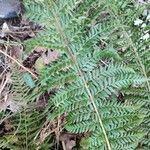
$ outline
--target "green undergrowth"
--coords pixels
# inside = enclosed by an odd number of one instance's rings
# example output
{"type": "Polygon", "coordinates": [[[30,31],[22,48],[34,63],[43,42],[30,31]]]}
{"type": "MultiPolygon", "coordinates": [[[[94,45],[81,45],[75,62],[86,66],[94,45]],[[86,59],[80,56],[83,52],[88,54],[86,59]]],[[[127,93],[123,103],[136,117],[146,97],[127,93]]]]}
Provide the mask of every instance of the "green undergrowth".
{"type": "MultiPolygon", "coordinates": [[[[83,135],[75,144],[74,149],[89,150],[128,150],[143,149],[148,150],[150,146],[149,135],[149,105],[150,81],[149,83],[150,68],[148,39],[141,39],[143,31],[134,25],[134,21],[142,16],[143,11],[149,7],[146,5],[141,5],[134,1],[126,0],[106,0],[102,1],[96,0],[43,0],[35,1],[25,0],[26,16],[31,20],[43,26],[43,29],[33,38],[24,42],[26,51],[31,52],[37,47],[43,47],[54,51],[58,51],[60,55],[56,60],[44,66],[38,73],[38,79],[35,80],[14,68],[14,72],[12,76],[13,83],[12,88],[12,94],[17,102],[23,102],[25,103],[10,119],[15,128],[10,135],[3,135],[0,140],[1,147],[27,149],[59,149],[64,148],[61,144],[62,140],[58,138],[63,132],[78,135],[83,135]],[[45,93],[48,93],[48,98],[46,104],[41,108],[37,107],[39,101],[43,101],[45,93]],[[48,123],[52,126],[46,130],[48,135],[43,131],[48,123]],[[55,128],[55,132],[51,131],[55,128]]],[[[6,111],[3,116],[7,115],[6,111]]]]}

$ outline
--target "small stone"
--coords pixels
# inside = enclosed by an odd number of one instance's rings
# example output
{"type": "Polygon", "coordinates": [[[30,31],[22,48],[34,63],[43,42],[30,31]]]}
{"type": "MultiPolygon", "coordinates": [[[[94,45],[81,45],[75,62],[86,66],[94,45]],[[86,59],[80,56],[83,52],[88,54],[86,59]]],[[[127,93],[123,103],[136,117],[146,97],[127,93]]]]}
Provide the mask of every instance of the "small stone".
{"type": "Polygon", "coordinates": [[[6,19],[12,19],[18,17],[21,13],[21,2],[18,0],[0,0],[0,18],[1,20],[6,19]]]}

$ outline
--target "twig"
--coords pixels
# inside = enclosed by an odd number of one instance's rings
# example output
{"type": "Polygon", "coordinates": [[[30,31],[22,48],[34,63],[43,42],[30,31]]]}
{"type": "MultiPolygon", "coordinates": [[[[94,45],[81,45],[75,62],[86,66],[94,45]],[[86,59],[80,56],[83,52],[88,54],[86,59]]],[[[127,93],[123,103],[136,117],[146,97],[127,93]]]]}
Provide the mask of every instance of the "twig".
{"type": "Polygon", "coordinates": [[[66,142],[62,141],[63,150],[67,150],[65,144],[65,143],[66,142]]]}
{"type": "Polygon", "coordinates": [[[5,81],[0,89],[0,96],[2,92],[8,82],[9,82],[10,78],[10,74],[7,74],[6,76],[6,80],[5,81]]]}
{"type": "Polygon", "coordinates": [[[6,53],[4,51],[0,50],[0,53],[4,54],[6,56],[16,63],[22,68],[26,71],[30,73],[34,78],[38,79],[37,75],[36,75],[31,71],[27,68],[25,67],[18,61],[6,53]]]}

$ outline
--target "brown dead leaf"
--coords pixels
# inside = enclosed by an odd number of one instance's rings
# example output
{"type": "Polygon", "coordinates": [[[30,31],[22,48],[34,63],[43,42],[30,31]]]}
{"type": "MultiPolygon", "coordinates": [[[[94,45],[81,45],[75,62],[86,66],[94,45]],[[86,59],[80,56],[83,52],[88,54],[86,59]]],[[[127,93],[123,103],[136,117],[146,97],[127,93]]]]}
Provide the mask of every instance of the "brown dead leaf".
{"type": "Polygon", "coordinates": [[[73,147],[76,146],[76,141],[72,140],[68,141],[67,140],[66,146],[66,150],[72,150],[73,147]]]}
{"type": "Polygon", "coordinates": [[[11,124],[10,120],[5,120],[4,122],[5,126],[4,124],[6,132],[10,131],[10,130],[14,129],[14,127],[12,123],[11,124]]]}
{"type": "Polygon", "coordinates": [[[55,134],[57,141],[59,140],[58,136],[59,136],[62,129],[65,123],[66,119],[66,114],[63,114],[63,115],[59,117],[53,121],[49,122],[46,122],[39,135],[39,140],[37,141],[37,145],[39,145],[43,143],[47,137],[51,134],[55,134]]]}
{"type": "Polygon", "coordinates": [[[7,21],[7,24],[5,21],[2,26],[1,28],[0,26],[0,38],[3,38],[8,37],[14,41],[14,40],[16,41],[20,41],[21,39],[21,41],[29,39],[35,37],[37,32],[38,32],[42,29],[41,27],[37,25],[32,23],[26,19],[24,17],[21,22],[17,23],[17,22],[13,25],[12,23],[7,21]]]}
{"type": "Polygon", "coordinates": [[[72,150],[73,147],[76,146],[76,142],[77,134],[67,133],[62,133],[60,136],[60,141],[62,142],[63,146],[63,148],[64,146],[66,150],[72,150]]]}
{"type": "Polygon", "coordinates": [[[47,48],[43,47],[37,47],[33,50],[36,52],[41,53],[42,51],[42,53],[47,51],[47,48]]]}
{"type": "Polygon", "coordinates": [[[43,53],[47,50],[46,48],[42,47],[38,47],[36,48],[35,48],[31,54],[23,61],[23,65],[28,68],[32,68],[36,61],[42,54],[43,53]]]}
{"type": "Polygon", "coordinates": [[[27,18],[23,15],[20,23],[22,26],[28,26],[30,23],[29,19],[27,18]]]}
{"type": "Polygon", "coordinates": [[[42,55],[43,60],[46,65],[51,63],[55,61],[59,58],[60,54],[57,50],[50,50],[50,48],[47,52],[47,53],[48,54],[44,53],[42,55]]]}
{"type": "Polygon", "coordinates": [[[8,49],[10,49],[11,56],[16,59],[19,60],[23,59],[22,58],[23,49],[22,45],[15,45],[13,46],[12,46],[8,49]]]}
{"type": "Polygon", "coordinates": [[[14,130],[15,128],[11,122],[9,121],[11,120],[6,119],[4,120],[0,123],[0,136],[4,135],[14,130]]]}
{"type": "Polygon", "coordinates": [[[56,128],[53,129],[53,123],[51,123],[53,122],[49,123],[45,126],[47,127],[44,127],[40,133],[40,138],[37,143],[37,145],[38,145],[42,144],[47,137],[51,134],[55,132],[56,128]]]}

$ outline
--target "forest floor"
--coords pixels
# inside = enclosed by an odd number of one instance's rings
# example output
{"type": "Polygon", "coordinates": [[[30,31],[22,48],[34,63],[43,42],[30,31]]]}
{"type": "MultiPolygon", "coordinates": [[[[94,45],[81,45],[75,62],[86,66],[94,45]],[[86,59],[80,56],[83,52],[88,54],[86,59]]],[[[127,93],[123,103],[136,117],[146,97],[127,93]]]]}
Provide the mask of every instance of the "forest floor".
{"type": "MultiPolygon", "coordinates": [[[[19,110],[19,108],[26,104],[22,103],[17,103],[13,100],[11,90],[12,84],[12,80],[11,76],[13,72],[15,66],[20,71],[24,73],[29,73],[25,76],[24,80],[30,87],[34,87],[34,83],[32,79],[38,79],[38,72],[41,65],[41,59],[44,64],[48,64],[54,60],[58,59],[59,55],[58,51],[46,49],[42,47],[37,47],[30,52],[24,52],[26,48],[23,43],[27,40],[35,37],[37,33],[38,33],[45,28],[30,21],[24,16],[15,20],[11,20],[3,22],[0,26],[0,112],[6,112],[9,114],[0,120],[0,137],[7,134],[11,133],[14,129],[14,127],[10,120],[10,116],[19,110]]],[[[79,134],[63,133],[60,137],[59,141],[62,141],[62,145],[64,144],[63,142],[65,141],[67,149],[72,149],[75,145],[76,141],[80,140],[81,138],[86,137],[89,133],[79,134]]],[[[51,93],[44,93],[33,107],[40,110],[47,105],[49,97],[51,93]]],[[[46,124],[46,127],[42,129],[43,133],[39,142],[44,141],[47,136],[44,132],[46,132],[50,125],[54,127],[50,130],[55,134],[56,129],[55,124],[58,122],[54,122],[54,124],[46,124]]],[[[65,115],[61,116],[59,121],[63,124],[65,119],[65,115]]],[[[119,101],[123,102],[123,96],[121,93],[118,97],[119,101]]],[[[140,0],[141,3],[144,3],[144,1],[140,0]]]]}

